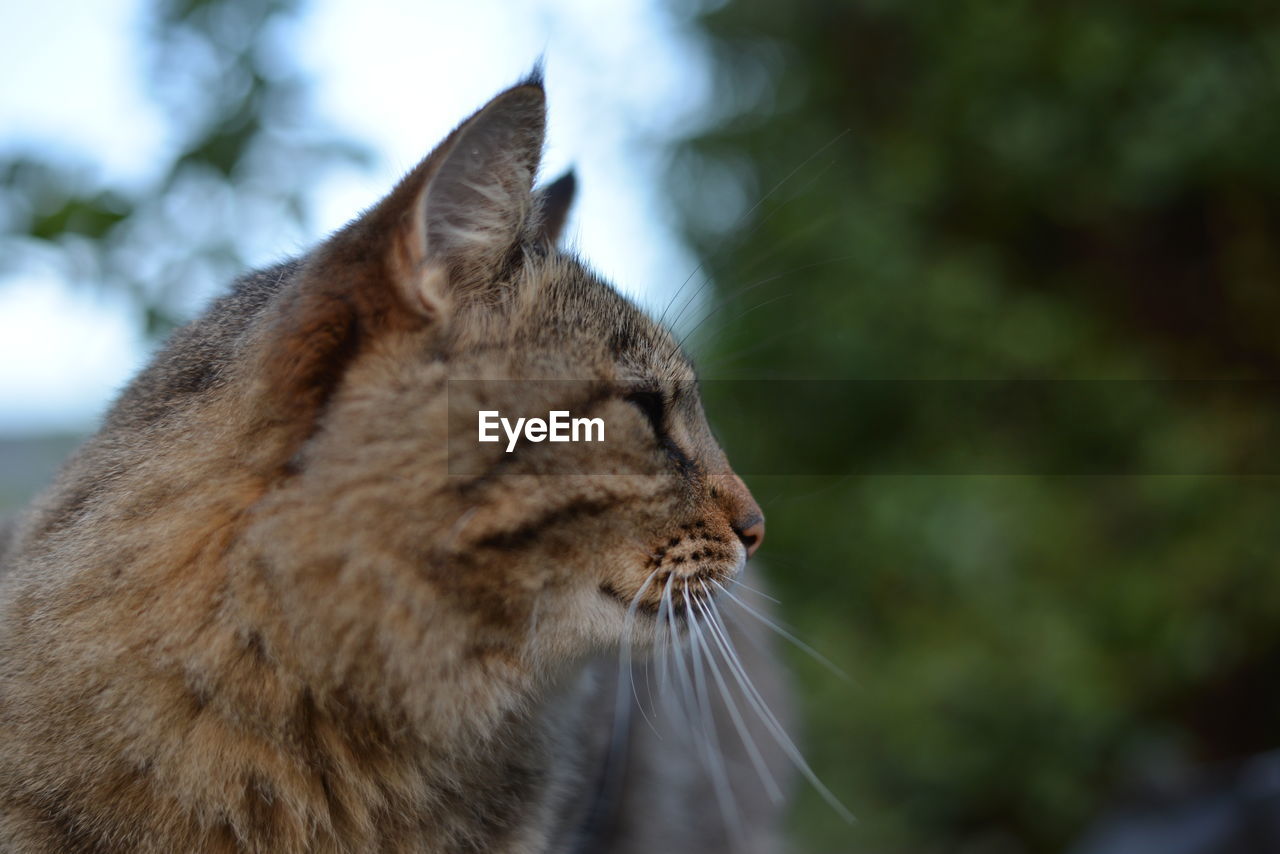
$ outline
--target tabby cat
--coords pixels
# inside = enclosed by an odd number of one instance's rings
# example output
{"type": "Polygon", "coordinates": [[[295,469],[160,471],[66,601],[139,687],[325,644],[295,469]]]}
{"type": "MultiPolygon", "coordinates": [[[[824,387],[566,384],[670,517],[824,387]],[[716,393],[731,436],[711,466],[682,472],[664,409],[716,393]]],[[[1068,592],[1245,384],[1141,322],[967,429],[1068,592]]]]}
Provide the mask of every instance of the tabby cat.
{"type": "MultiPolygon", "coordinates": [[[[763,539],[762,511],[725,461],[704,420],[691,366],[670,334],[556,245],[574,189],[571,175],[535,191],[545,127],[545,90],[536,72],[464,121],[381,202],[303,257],[246,276],[161,350],[0,547],[0,850],[10,852],[695,852],[775,850],[778,797],[764,791],[765,771],[781,782],[780,753],[741,739],[720,738],[713,774],[698,759],[711,751],[687,737],[688,717],[646,713],[617,657],[686,650],[697,619],[716,643],[735,643],[762,699],[779,702],[783,693],[766,647],[708,610],[763,539]],[[546,409],[548,388],[561,389],[551,407],[604,418],[608,443],[504,447],[447,441],[450,408],[546,409]],[[513,382],[459,386],[507,400],[469,400],[454,380],[568,380],[564,386],[513,382]]],[[[701,684],[693,711],[721,724],[744,717],[701,684]]]]}

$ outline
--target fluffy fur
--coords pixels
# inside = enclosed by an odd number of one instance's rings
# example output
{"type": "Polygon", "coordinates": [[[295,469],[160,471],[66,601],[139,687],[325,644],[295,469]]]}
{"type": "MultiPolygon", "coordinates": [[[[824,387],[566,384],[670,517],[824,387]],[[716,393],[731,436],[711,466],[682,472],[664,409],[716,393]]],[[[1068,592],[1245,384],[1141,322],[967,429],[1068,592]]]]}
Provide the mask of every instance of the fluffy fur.
{"type": "MultiPolygon", "coordinates": [[[[633,645],[652,644],[661,586],[649,578],[725,580],[737,574],[762,532],[760,510],[724,460],[703,419],[692,370],[670,336],[555,244],[573,186],[533,191],[545,124],[544,90],[535,78],[504,92],[461,125],[380,204],[304,257],[245,277],[164,347],[0,549],[0,850],[8,852],[370,852],[715,851],[728,845],[705,775],[680,744],[632,725],[614,738],[615,656],[635,600],[633,645]],[[606,418],[608,444],[539,445],[506,456],[498,445],[448,443],[451,410],[563,408],[606,418]],[[449,383],[466,379],[570,382],[449,383]]],[[[734,751],[726,749],[747,840],[768,851],[776,808],[764,804],[734,751]]],[[[779,693],[767,656],[750,664],[767,694],[779,693]]]]}

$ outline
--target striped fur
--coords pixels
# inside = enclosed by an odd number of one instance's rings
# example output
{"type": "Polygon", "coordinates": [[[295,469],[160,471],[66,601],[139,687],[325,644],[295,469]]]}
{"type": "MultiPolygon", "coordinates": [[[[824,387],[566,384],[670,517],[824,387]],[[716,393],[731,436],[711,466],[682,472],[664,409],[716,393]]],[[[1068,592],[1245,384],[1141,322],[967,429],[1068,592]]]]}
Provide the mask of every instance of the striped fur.
{"type": "MultiPolygon", "coordinates": [[[[502,94],[459,127],[379,205],[305,256],[247,276],[163,348],[25,517],[5,550],[0,593],[0,850],[7,852],[371,852],[716,851],[726,845],[704,779],[683,752],[631,728],[631,762],[617,798],[604,804],[598,795],[613,725],[614,665],[630,599],[652,613],[658,597],[643,584],[655,571],[725,580],[742,568],[740,532],[760,512],[710,436],[696,397],[672,401],[665,437],[687,460],[677,468],[642,410],[613,390],[621,380],[688,389],[693,374],[672,337],[555,245],[568,194],[532,191],[545,124],[542,85],[534,78],[502,94]],[[572,379],[612,430],[608,446],[564,445],[508,456],[476,447],[448,460],[449,379],[572,379]],[[449,475],[451,462],[476,474],[449,475]]],[[[748,834],[765,851],[776,809],[751,803],[760,793],[742,783],[748,834]]],[[[514,409],[541,384],[509,384],[514,409]]],[[[777,683],[766,656],[751,665],[767,685],[777,683]]]]}

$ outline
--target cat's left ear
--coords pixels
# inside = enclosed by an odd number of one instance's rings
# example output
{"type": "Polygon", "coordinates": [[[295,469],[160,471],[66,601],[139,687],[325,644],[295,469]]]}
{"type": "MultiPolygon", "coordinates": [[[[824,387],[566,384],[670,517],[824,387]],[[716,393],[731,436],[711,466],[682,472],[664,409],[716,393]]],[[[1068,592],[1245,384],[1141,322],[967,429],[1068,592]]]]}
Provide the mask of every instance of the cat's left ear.
{"type": "Polygon", "coordinates": [[[503,92],[463,122],[384,199],[309,256],[290,287],[282,290],[266,330],[259,377],[275,419],[306,425],[334,387],[359,346],[379,330],[438,323],[448,317],[451,302],[495,285],[530,242],[537,240],[538,211],[532,191],[545,136],[545,96],[539,68],[527,80],[503,92]]]}
{"type": "Polygon", "coordinates": [[[432,318],[457,294],[478,291],[491,284],[530,236],[537,213],[532,189],[544,142],[546,122],[545,95],[541,81],[537,76],[498,95],[454,131],[420,168],[426,177],[411,210],[406,238],[408,263],[397,278],[411,307],[432,318]]]}

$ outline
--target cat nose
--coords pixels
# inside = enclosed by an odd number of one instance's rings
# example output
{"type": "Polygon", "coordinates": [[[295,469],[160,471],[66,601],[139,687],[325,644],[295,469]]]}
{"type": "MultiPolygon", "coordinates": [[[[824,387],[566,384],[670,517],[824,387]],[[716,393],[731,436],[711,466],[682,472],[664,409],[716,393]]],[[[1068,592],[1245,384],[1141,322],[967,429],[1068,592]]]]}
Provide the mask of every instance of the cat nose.
{"type": "Polygon", "coordinates": [[[764,541],[764,512],[751,496],[751,492],[737,475],[732,474],[720,480],[715,489],[729,524],[746,549],[746,556],[751,557],[764,541]]]}
{"type": "Polygon", "coordinates": [[[761,509],[740,477],[731,473],[726,476],[717,479],[712,489],[712,495],[718,502],[733,531],[743,544],[748,558],[752,556],[762,543],[764,535],[764,516],[761,509]]]}
{"type": "Polygon", "coordinates": [[[765,527],[764,516],[758,512],[755,516],[745,521],[745,523],[735,522],[732,527],[746,549],[748,559],[756,552],[764,539],[765,527]]]}

